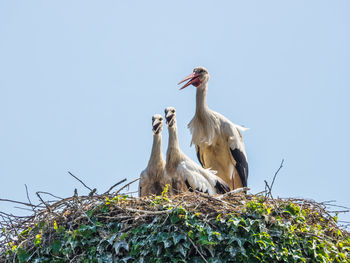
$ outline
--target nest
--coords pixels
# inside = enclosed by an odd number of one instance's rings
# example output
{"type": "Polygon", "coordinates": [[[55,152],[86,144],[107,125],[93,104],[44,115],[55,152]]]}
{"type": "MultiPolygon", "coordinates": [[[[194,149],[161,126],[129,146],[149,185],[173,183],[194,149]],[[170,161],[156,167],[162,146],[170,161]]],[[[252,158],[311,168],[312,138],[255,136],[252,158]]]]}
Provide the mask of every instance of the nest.
{"type": "MultiPolygon", "coordinates": [[[[137,179],[123,186],[118,190],[111,193],[112,189],[126,181],[125,179],[110,188],[106,193],[96,194],[96,189],[92,189],[88,196],[79,196],[76,191],[72,197],[61,198],[47,192],[38,192],[37,194],[41,202],[36,205],[16,201],[6,200],[24,205],[32,209],[31,215],[25,216],[16,216],[0,211],[0,226],[2,230],[0,237],[0,257],[9,249],[9,245],[24,248],[29,251],[34,249],[34,242],[36,234],[29,232],[23,235],[23,231],[27,231],[45,222],[47,231],[43,234],[45,243],[50,244],[56,237],[55,225],[64,226],[65,229],[73,230],[83,224],[91,223],[90,213],[94,210],[94,215],[100,223],[119,222],[124,223],[125,231],[146,222],[150,222],[156,217],[164,217],[165,221],[173,209],[181,207],[192,213],[196,213],[205,220],[209,221],[216,218],[219,214],[223,216],[234,213],[238,215],[246,213],[246,203],[258,199],[263,203],[274,208],[268,220],[274,220],[274,215],[280,214],[288,221],[290,216],[278,210],[284,204],[293,203],[308,212],[307,220],[310,225],[318,224],[327,228],[342,231],[343,235],[349,236],[349,232],[337,224],[329,209],[330,202],[318,203],[312,200],[298,199],[276,199],[264,192],[253,195],[244,193],[247,189],[240,189],[218,196],[211,196],[197,192],[188,192],[173,196],[154,196],[138,198],[125,194],[132,183],[137,183],[137,179]],[[170,209],[164,209],[164,204],[158,205],[156,201],[158,197],[166,200],[166,205],[170,209]],[[100,207],[112,202],[107,214],[102,212],[100,207]],[[43,194],[50,196],[51,200],[42,199],[43,194]]],[[[331,238],[334,232],[330,231],[327,238],[331,238]]]]}

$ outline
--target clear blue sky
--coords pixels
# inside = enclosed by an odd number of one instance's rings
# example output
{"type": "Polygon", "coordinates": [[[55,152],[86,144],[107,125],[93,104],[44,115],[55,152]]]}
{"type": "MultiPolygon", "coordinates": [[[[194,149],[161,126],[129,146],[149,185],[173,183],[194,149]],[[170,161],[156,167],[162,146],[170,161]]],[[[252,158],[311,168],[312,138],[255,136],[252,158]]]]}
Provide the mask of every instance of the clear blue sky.
{"type": "MultiPolygon", "coordinates": [[[[206,66],[211,74],[208,96],[208,105],[234,122],[252,128],[244,134],[250,168],[249,185],[254,193],[264,190],[264,180],[271,180],[283,157],[286,164],[277,178],[273,191],[275,196],[312,198],[318,201],[337,200],[339,205],[350,206],[349,190],[350,182],[350,104],[350,30],[350,1],[154,1],[85,1],[0,1],[0,177],[0,197],[26,201],[24,183],[28,185],[32,199],[36,201],[35,191],[44,190],[62,196],[72,195],[75,187],[82,195],[87,193],[81,185],[66,173],[69,170],[101,193],[123,178],[134,179],[147,164],[152,144],[151,116],[156,113],[162,113],[167,105],[177,108],[180,144],[184,152],[196,160],[194,148],[190,146],[190,133],[186,126],[194,114],[195,100],[195,87],[189,87],[182,91],[178,90],[177,82],[190,73],[195,66],[206,66]]],[[[0,210],[22,213],[8,204],[0,203],[0,210]]],[[[165,128],[163,149],[165,154],[167,142],[167,132],[165,128]]],[[[350,215],[341,218],[350,220],[350,215]]]]}

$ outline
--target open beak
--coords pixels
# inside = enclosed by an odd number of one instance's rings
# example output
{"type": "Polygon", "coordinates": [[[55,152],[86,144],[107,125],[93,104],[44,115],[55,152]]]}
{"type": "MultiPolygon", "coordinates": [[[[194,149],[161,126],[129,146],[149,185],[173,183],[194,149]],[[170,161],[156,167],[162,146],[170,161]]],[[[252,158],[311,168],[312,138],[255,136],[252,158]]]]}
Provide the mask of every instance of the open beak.
{"type": "Polygon", "coordinates": [[[157,119],[155,119],[152,125],[153,127],[154,134],[155,132],[157,134],[159,131],[161,124],[161,122],[157,119]]]}
{"type": "Polygon", "coordinates": [[[194,72],[188,76],[184,79],[178,83],[178,85],[188,80],[189,80],[185,85],[180,88],[180,90],[181,90],[188,86],[192,84],[194,84],[198,83],[199,79],[198,81],[199,74],[198,74],[194,72]]]}
{"type": "Polygon", "coordinates": [[[165,117],[166,117],[167,124],[171,126],[173,125],[173,118],[174,114],[170,111],[167,112],[165,117]]]}

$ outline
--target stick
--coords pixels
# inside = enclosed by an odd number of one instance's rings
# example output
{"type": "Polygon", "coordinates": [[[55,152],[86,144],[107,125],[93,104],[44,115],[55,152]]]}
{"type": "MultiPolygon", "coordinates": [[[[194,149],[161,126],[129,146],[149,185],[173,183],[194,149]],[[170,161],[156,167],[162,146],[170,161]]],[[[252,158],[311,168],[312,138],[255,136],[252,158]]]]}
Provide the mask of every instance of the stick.
{"type": "Polygon", "coordinates": [[[241,187],[243,188],[238,188],[230,191],[217,197],[217,198],[221,200],[221,199],[226,197],[232,195],[243,192],[250,190],[250,188],[246,187],[241,187]]]}
{"type": "Polygon", "coordinates": [[[128,180],[125,178],[124,179],[118,182],[109,188],[104,194],[105,195],[109,193],[112,189],[120,184],[125,182],[126,181],[128,180]]]}
{"type": "Polygon", "coordinates": [[[196,190],[196,193],[200,194],[199,195],[208,199],[214,201],[221,203],[225,205],[228,205],[232,207],[233,205],[225,201],[213,196],[210,196],[201,192],[196,190]]]}
{"type": "Polygon", "coordinates": [[[90,197],[91,197],[96,193],[97,189],[98,188],[94,188],[88,195],[90,197]]]}
{"type": "Polygon", "coordinates": [[[154,211],[142,210],[130,208],[124,208],[117,206],[115,206],[122,210],[126,210],[131,212],[135,212],[142,213],[158,215],[159,214],[164,214],[172,212],[175,208],[172,208],[168,210],[158,211],[154,211]]]}
{"type": "Polygon", "coordinates": [[[271,198],[273,198],[272,195],[272,188],[273,186],[277,175],[283,166],[284,160],[283,158],[280,165],[280,166],[276,172],[275,172],[271,185],[269,186],[266,180],[264,180],[265,184],[265,190],[267,192],[265,196],[265,198],[269,196],[271,196],[271,198]],[[268,189],[268,193],[266,190],[266,189],[268,189]]]}
{"type": "Polygon", "coordinates": [[[202,258],[204,261],[204,262],[208,263],[208,262],[199,250],[197,246],[195,244],[189,236],[189,239],[192,244],[195,248],[198,253],[202,258]]]}
{"type": "MultiPolygon", "coordinates": [[[[345,206],[330,204],[325,204],[327,208],[328,206],[332,207],[336,207],[345,209],[349,210],[350,208],[345,206]]],[[[322,205],[324,203],[323,201],[322,205]]]]}
{"type": "Polygon", "coordinates": [[[39,193],[40,192],[36,192],[36,194],[43,204],[45,205],[49,212],[52,212],[51,208],[49,206],[41,197],[39,193]]]}
{"type": "Polygon", "coordinates": [[[34,213],[35,212],[34,208],[30,209],[16,206],[13,207],[21,210],[23,210],[33,212],[34,209],[34,213]]]}
{"type": "Polygon", "coordinates": [[[125,185],[115,193],[117,194],[122,190],[129,186],[131,184],[141,179],[139,178],[136,179],[125,185]]]}
{"type": "Polygon", "coordinates": [[[262,190],[264,191],[261,191],[253,195],[259,195],[267,192],[265,191],[267,190],[262,190]]]}
{"type": "MultiPolygon", "coordinates": [[[[122,194],[126,195],[130,195],[140,192],[138,191],[133,191],[124,193],[122,194]]],[[[132,197],[134,196],[129,196],[132,197]]]]}
{"type": "Polygon", "coordinates": [[[52,194],[48,192],[40,191],[37,192],[37,193],[50,195],[51,196],[58,199],[64,200],[64,198],[59,197],[52,194]]]}
{"type": "Polygon", "coordinates": [[[267,181],[265,180],[264,179],[265,185],[265,189],[268,189],[264,192],[268,192],[266,193],[266,197],[270,196],[273,200],[272,191],[271,193],[272,190],[270,186],[269,186],[267,181]]]}
{"type": "Polygon", "coordinates": [[[330,200],[326,201],[320,202],[320,204],[324,204],[338,202],[335,200],[330,200]]]}
{"type": "Polygon", "coordinates": [[[1,199],[0,197],[0,201],[9,202],[20,204],[27,206],[33,207],[37,207],[38,206],[34,205],[18,201],[6,199],[1,199]]]}
{"type": "Polygon", "coordinates": [[[329,211],[329,213],[337,213],[335,214],[340,213],[346,213],[350,212],[350,210],[339,210],[337,211],[329,211]]]}
{"type": "Polygon", "coordinates": [[[273,179],[273,180],[270,186],[271,192],[272,190],[272,188],[274,184],[275,180],[276,177],[279,172],[283,166],[284,160],[283,158],[280,165],[280,166],[277,171],[276,171],[274,176],[273,179]]]}
{"type": "Polygon", "coordinates": [[[28,218],[32,218],[34,216],[17,216],[10,214],[6,214],[8,213],[2,212],[0,210],[0,215],[3,215],[9,218],[11,217],[16,218],[20,218],[18,219],[22,218],[24,219],[28,218]]]}
{"type": "MultiPolygon", "coordinates": [[[[23,185],[25,185],[26,193],[27,198],[30,204],[32,205],[32,203],[29,197],[28,189],[26,184],[23,185]]],[[[34,208],[32,206],[32,210],[35,212],[34,208]]]]}
{"type": "Polygon", "coordinates": [[[74,175],[69,171],[68,172],[68,173],[82,184],[84,185],[82,186],[84,186],[88,189],[89,189],[91,193],[93,190],[94,189],[92,189],[86,185],[83,181],[74,175]]]}

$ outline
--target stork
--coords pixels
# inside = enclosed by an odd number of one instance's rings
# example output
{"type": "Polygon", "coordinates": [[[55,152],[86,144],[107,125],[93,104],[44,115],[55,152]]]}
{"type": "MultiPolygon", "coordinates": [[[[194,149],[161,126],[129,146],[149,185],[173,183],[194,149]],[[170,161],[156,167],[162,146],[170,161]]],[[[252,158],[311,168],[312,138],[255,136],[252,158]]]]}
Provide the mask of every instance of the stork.
{"type": "Polygon", "coordinates": [[[233,123],[222,115],[208,108],[206,100],[206,96],[208,87],[208,82],[210,77],[208,71],[203,67],[196,67],[193,72],[179,83],[180,84],[188,80],[180,89],[181,90],[190,85],[196,86],[196,110],[193,118],[188,125],[192,135],[192,139],[191,144],[195,144],[197,156],[199,161],[204,168],[210,168],[217,171],[217,175],[225,181],[229,185],[231,189],[235,189],[247,186],[248,172],[248,165],[246,152],[241,132],[248,129],[233,123]]]}
{"type": "Polygon", "coordinates": [[[162,138],[161,133],[163,125],[163,119],[161,115],[157,114],[152,117],[153,144],[151,154],[148,164],[147,168],[141,172],[139,184],[139,196],[147,196],[152,194],[159,195],[161,194],[165,186],[164,175],[165,167],[165,163],[162,152],[161,148],[162,138]]]}
{"type": "Polygon", "coordinates": [[[172,193],[176,194],[185,191],[193,191],[195,190],[213,195],[228,192],[230,189],[228,185],[211,171],[203,168],[184,154],[179,147],[177,132],[176,115],[176,110],[172,107],[167,107],[165,110],[165,115],[169,133],[168,149],[166,155],[166,161],[165,172],[166,182],[170,184],[172,188],[172,193]]]}

